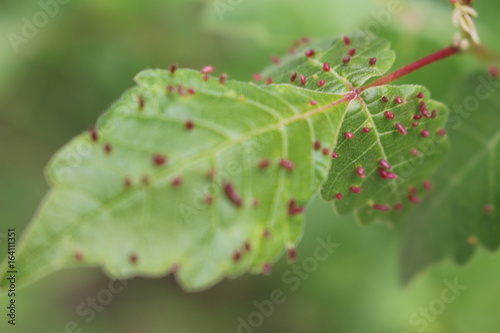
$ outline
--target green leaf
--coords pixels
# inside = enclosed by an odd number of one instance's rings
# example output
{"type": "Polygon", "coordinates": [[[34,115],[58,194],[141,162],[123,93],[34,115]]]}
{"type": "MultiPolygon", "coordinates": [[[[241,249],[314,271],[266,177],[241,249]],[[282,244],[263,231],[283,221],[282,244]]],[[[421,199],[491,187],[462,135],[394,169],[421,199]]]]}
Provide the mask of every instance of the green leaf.
{"type": "MultiPolygon", "coordinates": [[[[268,272],[273,264],[287,249],[292,260],[303,228],[303,211],[328,178],[322,194],[329,200],[336,191],[353,184],[352,170],[336,169],[343,165],[349,168],[366,157],[366,179],[355,179],[365,189],[357,195],[347,193],[338,208],[342,213],[356,209],[367,221],[377,215],[372,209],[373,199],[378,203],[398,199],[399,190],[428,172],[443,149],[441,141],[433,151],[421,150],[422,157],[414,160],[427,163],[405,179],[388,182],[372,172],[378,161],[381,149],[394,155],[419,140],[416,129],[409,128],[405,137],[394,129],[394,122],[384,122],[379,113],[382,94],[402,96],[402,105],[389,104],[402,124],[406,124],[418,108],[417,91],[425,91],[425,103],[440,110],[437,118],[421,122],[430,130],[433,138],[446,113],[442,106],[429,100],[428,92],[420,87],[380,87],[363,90],[361,86],[369,79],[387,72],[395,57],[386,41],[369,41],[355,37],[348,48],[341,39],[327,39],[299,46],[295,54],[284,57],[281,62],[266,73],[282,84],[262,85],[232,81],[220,83],[219,79],[191,70],[177,70],[174,74],[161,70],[144,71],[136,77],[137,86],[128,91],[98,120],[95,132],[80,134],[57,153],[47,168],[47,177],[52,187],[24,236],[18,252],[18,284],[25,284],[62,268],[83,265],[100,265],[112,278],[125,278],[139,275],[157,277],[174,271],[181,285],[188,290],[201,290],[226,277],[236,277],[247,271],[268,272]],[[292,69],[308,78],[303,86],[298,78],[292,85],[288,81],[292,69]],[[343,63],[342,58],[351,46],[358,49],[349,63],[343,63]],[[343,139],[347,128],[357,136],[347,144],[343,139]],[[314,57],[303,56],[306,48],[315,48],[314,57]],[[324,72],[323,61],[330,62],[332,70],[324,72]],[[332,152],[335,146],[340,157],[332,162],[332,152]],[[359,133],[363,126],[373,127],[370,133],[359,133]],[[320,79],[326,80],[323,87],[317,87],[320,79]],[[371,57],[377,57],[377,64],[370,64],[371,57]]],[[[3,277],[8,267],[5,261],[0,271],[3,277]]],[[[399,162],[393,166],[398,171],[406,162],[399,162]]],[[[391,217],[392,212],[380,212],[384,218],[391,217]]],[[[3,278],[0,287],[5,288],[7,281],[3,278]]]]}
{"type": "MultiPolygon", "coordinates": [[[[326,43],[318,42],[302,46],[293,54],[285,56],[278,65],[272,66],[262,73],[266,76],[271,76],[274,82],[287,82],[294,71],[299,75],[304,74],[315,79],[307,81],[306,87],[312,90],[326,92],[342,90],[347,94],[351,91],[358,89],[359,93],[350,103],[348,111],[343,118],[341,128],[335,144],[335,150],[338,157],[332,163],[328,178],[322,187],[321,194],[324,199],[330,201],[335,200],[334,207],[339,214],[355,213],[361,223],[379,221],[390,223],[401,220],[415,205],[412,201],[418,201],[426,193],[424,184],[432,175],[448,149],[447,138],[439,135],[447,118],[448,110],[443,104],[430,100],[430,93],[426,88],[419,86],[385,86],[361,89],[362,85],[369,79],[382,74],[388,70],[394,61],[394,55],[386,41],[378,40],[367,45],[365,38],[353,37],[350,45],[346,45],[342,39],[327,44],[333,44],[332,48],[325,53],[320,47],[326,43]],[[328,80],[329,74],[321,68],[326,61],[332,68],[348,80],[344,85],[340,82],[328,80]],[[379,172],[381,159],[387,161],[392,168],[388,171],[397,175],[398,179],[382,179],[379,172]],[[432,117],[418,120],[418,126],[414,127],[414,115],[421,115],[420,104],[424,103],[432,117]],[[346,65],[342,60],[352,48],[356,48],[355,54],[346,65]],[[314,49],[317,56],[305,61],[304,52],[314,49]],[[394,125],[399,122],[406,129],[407,135],[402,135],[394,125]],[[356,171],[361,167],[367,177],[361,178],[356,171]],[[394,114],[394,119],[388,119],[385,115],[386,110],[394,114]],[[355,194],[351,192],[352,187],[361,188],[361,193],[355,194]],[[318,87],[319,80],[324,80],[328,83],[322,87],[318,87]],[[353,139],[346,138],[347,133],[355,134],[353,139]],[[369,65],[372,58],[377,60],[375,65],[369,65]],[[430,134],[426,137],[421,136],[424,130],[430,134]],[[343,196],[341,200],[335,199],[339,195],[343,196]],[[366,45],[361,49],[357,45],[366,45]]],[[[295,84],[301,85],[296,79],[295,84]]]]}
{"type": "Polygon", "coordinates": [[[301,209],[306,206],[325,178],[331,158],[311,149],[315,139],[331,147],[348,103],[335,104],[343,95],[313,92],[287,85],[257,86],[252,84],[228,81],[223,86],[213,76],[205,83],[200,72],[179,69],[173,76],[168,71],[151,70],[140,73],[136,78],[138,86],[129,91],[101,117],[97,124],[98,142],[94,142],[88,133],[81,134],[63,148],[50,163],[47,172],[49,181],[53,187],[33,221],[20,246],[17,264],[19,268],[18,283],[24,284],[61,268],[79,265],[100,265],[111,277],[122,278],[138,275],[163,276],[175,267],[180,284],[190,291],[209,286],[225,276],[235,277],[250,269],[259,273],[276,259],[285,249],[293,247],[301,235],[303,223],[301,209]],[[187,96],[167,92],[167,85],[178,88],[181,83],[187,96]],[[241,206],[236,198],[230,199],[226,193],[229,181],[241,201],[241,206]],[[282,159],[294,164],[293,171],[281,166],[282,159]],[[164,155],[165,165],[156,165],[153,160],[164,155]],[[257,166],[264,160],[271,164],[266,169],[257,166]],[[192,121],[195,128],[187,129],[187,121],[192,121]],[[194,96],[186,92],[191,86],[195,91],[194,96]],[[174,186],[175,179],[182,179],[182,184],[174,186]],[[141,97],[145,104],[141,110],[139,101],[141,97]],[[236,262],[233,257],[240,254],[242,258],[236,262]],[[311,99],[317,101],[316,107],[310,104],[311,99]],[[107,143],[112,151],[105,152],[107,143]],[[251,249],[245,250],[247,242],[251,249]]]}
{"type": "Polygon", "coordinates": [[[448,148],[447,138],[440,135],[448,113],[447,108],[443,105],[427,98],[421,99],[416,96],[421,93],[429,97],[429,92],[421,86],[387,86],[368,89],[362,95],[358,103],[351,103],[342,125],[336,146],[337,158],[332,164],[328,179],[325,183],[321,192],[324,199],[333,201],[338,193],[343,194],[343,199],[334,201],[334,207],[339,214],[346,214],[354,211],[361,224],[376,221],[388,223],[402,221],[407,213],[413,210],[417,202],[428,193],[425,188],[426,181],[432,176],[448,148]],[[420,105],[423,101],[430,112],[437,110],[436,118],[423,118],[415,122],[414,116],[420,114],[420,105]],[[383,178],[381,174],[381,160],[387,161],[392,168],[385,172],[392,172],[398,179],[383,178]],[[403,136],[396,127],[395,122],[403,125],[407,133],[403,136]],[[360,178],[356,171],[360,166],[365,170],[366,178],[360,178]],[[353,133],[356,139],[347,139],[344,134],[349,132],[353,133]],[[390,120],[385,115],[386,110],[394,114],[394,119],[390,120]],[[352,187],[363,189],[361,193],[357,194],[352,193],[352,187]],[[383,102],[379,96],[388,96],[389,102],[383,102]],[[403,102],[399,104],[393,100],[399,96],[403,102]],[[363,132],[364,127],[370,129],[369,133],[363,132]],[[428,136],[423,136],[423,131],[427,131],[428,136]]]}
{"type": "Polygon", "coordinates": [[[452,146],[451,152],[447,157],[434,178],[434,182],[432,194],[411,218],[405,229],[405,237],[401,257],[401,273],[403,281],[407,282],[425,267],[437,261],[450,257],[458,264],[465,263],[473,254],[479,243],[489,250],[497,250],[500,243],[500,185],[499,173],[500,167],[500,132],[497,119],[500,105],[499,82],[483,74],[478,74],[458,83],[449,99],[452,110],[447,128],[452,146]]]}

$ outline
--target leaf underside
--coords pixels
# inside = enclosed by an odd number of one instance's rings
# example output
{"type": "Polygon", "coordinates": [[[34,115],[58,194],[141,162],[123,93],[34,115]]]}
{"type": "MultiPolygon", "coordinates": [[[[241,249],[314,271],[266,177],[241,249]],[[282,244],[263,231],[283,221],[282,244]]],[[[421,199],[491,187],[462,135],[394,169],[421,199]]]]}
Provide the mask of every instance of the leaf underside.
{"type": "MultiPolygon", "coordinates": [[[[348,47],[341,39],[327,39],[300,46],[295,54],[287,56],[266,72],[275,82],[269,85],[231,81],[219,82],[218,78],[181,68],[173,74],[164,70],[145,70],[136,77],[137,86],[126,92],[98,121],[94,130],[77,136],[54,156],[47,169],[47,178],[52,187],[28,228],[18,250],[18,283],[25,284],[62,268],[84,265],[100,265],[113,279],[140,276],[158,277],[173,272],[185,290],[201,290],[226,277],[236,277],[247,271],[268,272],[273,264],[287,249],[291,260],[303,229],[303,211],[320,188],[323,197],[330,201],[340,192],[344,198],[334,203],[339,213],[355,212],[362,222],[395,220],[409,209],[408,192],[421,191],[423,181],[432,171],[446,148],[446,140],[437,134],[448,113],[442,105],[429,100],[429,94],[424,88],[415,86],[386,86],[360,90],[361,85],[371,78],[384,74],[392,66],[394,55],[387,42],[378,40],[368,43],[353,37],[348,47]],[[416,128],[410,126],[423,101],[430,110],[436,109],[435,117],[422,119],[416,128]],[[399,173],[397,180],[382,179],[378,171],[380,158],[392,164],[391,172],[399,173]],[[293,70],[308,78],[304,86],[298,78],[292,85],[288,80],[293,70]],[[347,65],[341,59],[351,47],[357,47],[357,53],[347,65]],[[407,127],[408,135],[402,135],[395,127],[395,121],[407,127]],[[365,168],[366,177],[362,178],[355,173],[359,164],[365,168]],[[313,57],[303,56],[307,47],[316,49],[313,57]],[[395,119],[389,120],[383,115],[389,109],[395,114],[395,119]],[[363,188],[360,194],[350,193],[352,186],[363,188]],[[325,72],[322,67],[324,62],[331,63],[331,71],[325,72]],[[420,133],[424,129],[429,130],[430,136],[424,139],[420,133]],[[403,210],[392,209],[399,202],[404,203],[403,210]],[[345,132],[353,132],[354,139],[345,139],[345,132]],[[413,147],[419,150],[418,157],[410,153],[413,147]],[[371,57],[377,57],[377,64],[370,64],[371,57]],[[320,79],[326,80],[323,87],[317,86],[320,79]],[[382,96],[389,96],[390,102],[381,101],[382,96]],[[380,206],[389,207],[390,211],[380,211],[380,206]],[[334,149],[339,158],[331,158],[334,149]],[[421,91],[426,97],[416,97],[421,91]],[[394,102],[399,95],[401,103],[394,102]]],[[[3,276],[7,270],[6,261],[0,270],[3,276]]],[[[0,287],[5,288],[6,280],[2,279],[0,287]]]]}
{"type": "Polygon", "coordinates": [[[497,119],[500,106],[499,82],[481,73],[458,83],[450,96],[453,106],[447,126],[452,148],[436,174],[432,194],[412,216],[405,228],[404,246],[401,255],[401,274],[403,282],[407,282],[426,266],[450,256],[457,264],[462,264],[469,260],[480,243],[490,250],[498,249],[500,242],[500,189],[499,185],[500,155],[500,132],[497,119]]]}

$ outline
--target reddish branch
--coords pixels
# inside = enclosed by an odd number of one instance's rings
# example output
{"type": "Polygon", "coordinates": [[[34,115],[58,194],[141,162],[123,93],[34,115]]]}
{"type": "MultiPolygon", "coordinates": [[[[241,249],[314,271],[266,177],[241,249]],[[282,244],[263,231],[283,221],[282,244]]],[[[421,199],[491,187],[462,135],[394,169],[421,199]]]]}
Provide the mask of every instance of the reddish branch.
{"type": "Polygon", "coordinates": [[[433,63],[444,59],[453,55],[457,54],[461,52],[457,47],[450,46],[417,61],[412,63],[389,74],[369,84],[361,89],[362,91],[372,87],[380,86],[388,84],[423,67],[427,66],[433,63]]]}

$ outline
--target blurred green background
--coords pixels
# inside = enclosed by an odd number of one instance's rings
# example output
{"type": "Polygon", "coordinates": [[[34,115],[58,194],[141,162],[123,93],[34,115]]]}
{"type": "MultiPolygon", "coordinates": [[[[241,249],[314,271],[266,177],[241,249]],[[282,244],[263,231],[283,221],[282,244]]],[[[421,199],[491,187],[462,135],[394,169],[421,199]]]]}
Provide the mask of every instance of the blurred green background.
{"type": "MultiPolygon", "coordinates": [[[[132,77],[143,68],[165,68],[175,61],[183,67],[199,68],[210,63],[233,79],[250,80],[252,74],[270,63],[270,55],[283,53],[294,40],[302,36],[319,37],[371,30],[391,40],[398,55],[397,66],[403,65],[449,44],[455,30],[451,25],[451,7],[447,1],[352,0],[348,1],[296,0],[141,0],[71,1],[59,5],[58,12],[15,52],[8,38],[9,32],[20,34],[24,17],[29,19],[42,10],[40,3],[3,0],[0,7],[0,234],[10,227],[18,228],[18,236],[25,227],[48,188],[43,177],[43,168],[52,154],[72,137],[91,126],[97,117],[133,83],[132,77]],[[402,13],[386,16],[389,1],[402,4],[402,13]]],[[[399,284],[397,261],[401,231],[383,226],[359,227],[353,219],[336,217],[329,205],[318,200],[308,214],[304,238],[298,248],[297,266],[313,254],[318,237],[329,237],[341,246],[305,279],[300,280],[300,288],[294,292],[282,277],[291,267],[282,259],[269,277],[247,275],[234,281],[226,281],[203,293],[183,294],[172,277],[155,280],[135,278],[89,321],[75,309],[108,288],[109,281],[97,268],[66,271],[48,277],[20,291],[18,295],[18,321],[15,329],[6,323],[6,297],[0,297],[1,312],[0,332],[178,332],[238,332],[238,318],[253,318],[257,328],[241,328],[239,332],[274,332],[467,333],[471,332],[496,333],[500,331],[500,277],[499,255],[479,251],[468,266],[461,268],[445,263],[432,268],[404,287],[399,284]],[[286,301],[276,306],[272,315],[259,317],[254,302],[268,300],[274,288],[282,290],[286,301]],[[441,309],[439,300],[448,280],[468,287],[452,302],[441,309]],[[440,315],[426,317],[418,313],[429,306],[440,315]]],[[[487,65],[466,54],[434,65],[399,81],[427,85],[433,92],[433,98],[446,101],[451,83],[475,69],[486,70],[487,65]]],[[[484,43],[498,49],[500,2],[476,0],[480,14],[479,29],[484,43]]],[[[6,241],[0,237],[0,260],[5,256],[6,241]]]]}

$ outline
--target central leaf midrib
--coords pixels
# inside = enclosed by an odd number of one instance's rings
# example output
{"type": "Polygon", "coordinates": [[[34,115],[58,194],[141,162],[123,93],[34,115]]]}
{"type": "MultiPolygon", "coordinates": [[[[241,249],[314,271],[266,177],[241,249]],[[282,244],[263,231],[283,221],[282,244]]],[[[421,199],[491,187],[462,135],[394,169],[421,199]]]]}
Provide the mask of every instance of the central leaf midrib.
{"type": "MultiPolygon", "coordinates": [[[[191,165],[197,162],[205,159],[211,155],[217,154],[234,145],[239,144],[253,137],[276,130],[281,130],[287,126],[297,121],[304,119],[309,119],[315,115],[323,113],[345,102],[350,103],[351,101],[349,93],[339,95],[332,93],[325,93],[325,95],[342,96],[342,97],[326,105],[301,114],[298,114],[288,119],[284,119],[277,123],[270,126],[265,126],[254,130],[242,136],[227,143],[223,143],[200,155],[194,156],[183,163],[174,165],[164,172],[159,173],[151,177],[152,184],[157,179],[156,185],[160,184],[176,171],[180,169],[184,169],[187,165],[191,165]]],[[[63,238],[69,233],[80,226],[82,222],[87,222],[104,211],[108,210],[116,204],[136,194],[137,191],[144,190],[141,186],[129,190],[118,195],[107,202],[101,204],[98,210],[88,213],[75,221],[67,227],[62,230],[54,237],[58,239],[63,238]]],[[[113,139],[116,144],[130,148],[119,140],[113,139]]],[[[38,246],[30,253],[35,253],[45,246],[38,246]]],[[[55,184],[54,190],[61,186],[60,184],[55,184]]],[[[263,90],[260,86],[255,86],[261,90],[263,90]]],[[[74,187],[67,187],[71,189],[74,187]]]]}

